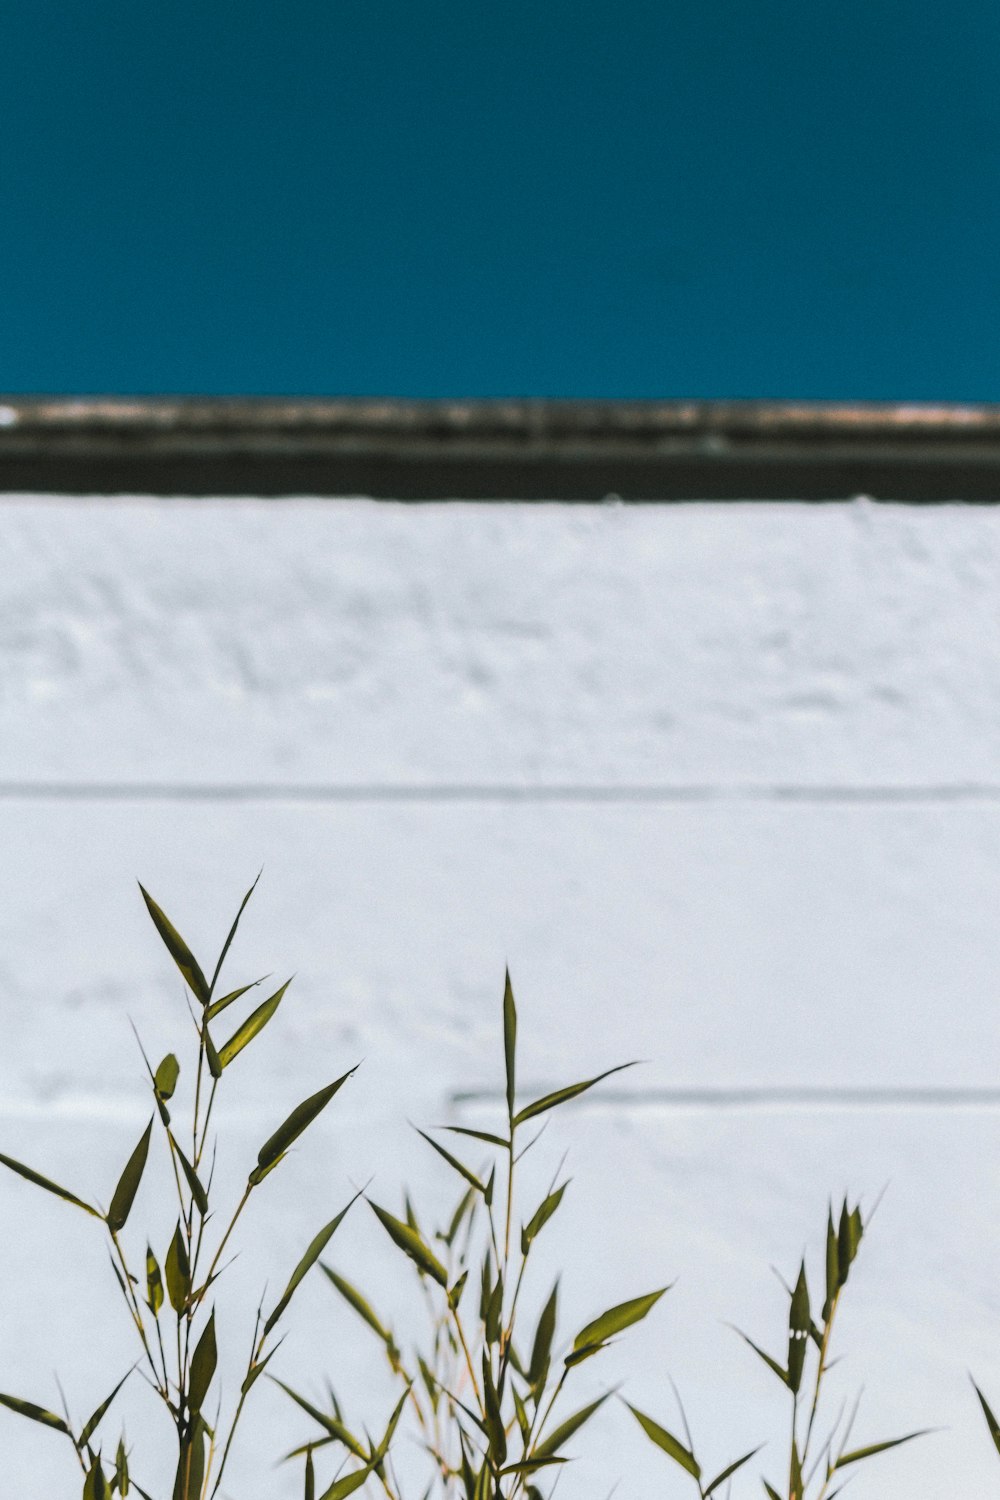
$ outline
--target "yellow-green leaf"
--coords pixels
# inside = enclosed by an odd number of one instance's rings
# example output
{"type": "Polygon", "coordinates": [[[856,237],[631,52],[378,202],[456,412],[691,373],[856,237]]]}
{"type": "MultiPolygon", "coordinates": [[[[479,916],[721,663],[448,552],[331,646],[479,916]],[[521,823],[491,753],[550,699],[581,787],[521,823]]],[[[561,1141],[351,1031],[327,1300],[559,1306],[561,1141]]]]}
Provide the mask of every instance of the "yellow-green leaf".
{"type": "Polygon", "coordinates": [[[632,1413],[651,1441],[669,1456],[700,1483],[701,1469],[693,1453],[672,1434],[652,1418],[630,1404],[626,1403],[632,1413]]]}
{"type": "Polygon", "coordinates": [[[506,1080],[506,1095],[509,1119],[513,1122],[514,1112],[516,1077],[516,1043],[517,1021],[516,1007],[508,968],[505,974],[505,983],[503,1005],[503,1024],[506,1080]]]}
{"type": "Polygon", "coordinates": [[[275,1326],[286,1309],[299,1285],[316,1262],[350,1209],[357,1200],[361,1193],[357,1193],[350,1201],[313,1239],[293,1271],[285,1290],[266,1321],[263,1331],[264,1335],[268,1334],[275,1326]]]}
{"type": "Polygon", "coordinates": [[[531,1456],[535,1460],[550,1459],[582,1427],[607,1399],[605,1394],[582,1408],[564,1421],[536,1445],[531,1456]]]}
{"type": "Polygon", "coordinates": [[[217,1348],[215,1328],[215,1314],[214,1309],[202,1333],[194,1352],[191,1363],[188,1391],[188,1405],[192,1412],[200,1411],[215,1373],[217,1364],[217,1348]]]}
{"type": "Polygon", "coordinates": [[[607,1070],[587,1080],[567,1086],[543,1096],[529,1104],[514,1116],[512,1124],[518,1126],[553,1108],[577,1097],[608,1077],[616,1073],[636,1065],[634,1061],[607,1070]]]}
{"type": "Polygon", "coordinates": [[[223,1069],[228,1066],[251,1041],[258,1035],[275,1013],[291,982],[290,979],[250,1014],[233,1035],[218,1051],[218,1058],[223,1069]]]}
{"type": "Polygon", "coordinates": [[[158,905],[140,883],[139,887],[149,913],[163,942],[191,990],[203,1006],[207,1004],[210,997],[209,986],[199,965],[189,947],[158,905]]]}
{"type": "Polygon", "coordinates": [[[258,1154],[258,1165],[249,1175],[249,1184],[256,1186],[285,1153],[291,1145],[323,1110],[356,1069],[352,1068],[339,1078],[299,1104],[265,1143],[258,1154]]]}
{"type": "Polygon", "coordinates": [[[21,1415],[55,1430],[69,1435],[69,1429],[63,1418],[37,1405],[6,1394],[0,1393],[0,1404],[21,1415]]]}
{"type": "Polygon", "coordinates": [[[447,1273],[444,1267],[425,1243],[417,1231],[396,1218],[368,1199],[370,1205],[391,1238],[397,1246],[405,1252],[421,1271],[432,1277],[438,1284],[447,1290],[448,1280],[447,1273]]]}
{"type": "Polygon", "coordinates": [[[168,1295],[172,1308],[179,1314],[183,1312],[191,1292],[191,1279],[189,1259],[180,1223],[178,1223],[167,1253],[165,1264],[165,1273],[168,1295]]]}
{"type": "Polygon", "coordinates": [[[145,1167],[153,1124],[152,1117],[128,1161],[115,1190],[106,1219],[110,1231],[114,1234],[121,1230],[127,1222],[145,1167]]]}
{"type": "Polygon", "coordinates": [[[79,1207],[89,1214],[97,1218],[103,1217],[98,1210],[82,1200],[74,1194],[41,1175],[29,1167],[1,1153],[0,1162],[28,1181],[79,1207]]]}
{"type": "Polygon", "coordinates": [[[577,1336],[574,1342],[574,1352],[602,1343],[617,1333],[642,1320],[656,1304],[670,1287],[665,1287],[653,1292],[614,1306],[586,1325],[577,1336]]]}

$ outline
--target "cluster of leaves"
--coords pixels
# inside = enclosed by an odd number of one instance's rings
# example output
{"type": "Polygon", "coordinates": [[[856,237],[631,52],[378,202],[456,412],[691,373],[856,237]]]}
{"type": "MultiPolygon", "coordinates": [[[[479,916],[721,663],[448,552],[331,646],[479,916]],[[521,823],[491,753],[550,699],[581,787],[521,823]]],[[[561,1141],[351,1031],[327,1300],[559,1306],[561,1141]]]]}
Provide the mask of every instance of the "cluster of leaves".
{"type": "Polygon", "coordinates": [[[744,1339],[789,1393],[791,1410],[787,1487],[781,1490],[764,1479],[764,1488],[770,1500],[833,1500],[849,1478],[844,1471],[924,1434],[920,1431],[858,1447],[849,1447],[860,1403],[860,1395],[849,1409],[844,1403],[823,1437],[819,1436],[824,1380],[831,1366],[832,1340],[837,1311],[866,1228],[859,1206],[850,1207],[845,1198],[836,1228],[831,1207],[828,1213],[825,1241],[825,1295],[817,1323],[812,1310],[804,1259],[793,1287],[785,1287],[789,1300],[787,1356],[783,1365],[742,1333],[744,1339]]]}
{"type": "MultiPolygon", "coordinates": [[[[831,1500],[842,1488],[844,1471],[878,1454],[924,1434],[918,1432],[861,1447],[848,1448],[858,1409],[857,1400],[849,1414],[844,1406],[822,1441],[818,1441],[818,1423],[824,1379],[831,1365],[831,1340],[837,1310],[864,1232],[860,1208],[850,1209],[845,1199],[836,1230],[831,1207],[828,1216],[825,1247],[825,1297],[818,1324],[812,1314],[804,1260],[793,1288],[785,1286],[789,1301],[787,1357],[784,1364],[767,1353],[744,1334],[739,1334],[780,1381],[791,1396],[791,1425],[787,1488],[781,1492],[766,1479],[762,1481],[768,1500],[807,1500],[812,1485],[811,1500],[831,1500]]],[[[686,1442],[633,1406],[631,1411],[651,1441],[691,1477],[702,1500],[714,1494],[761,1451],[760,1445],[724,1467],[712,1480],[705,1482],[686,1417],[678,1399],[686,1442]]]]}
{"type": "MultiPolygon", "coordinates": [[[[475,1171],[431,1135],[419,1134],[464,1184],[462,1194],[448,1225],[432,1236],[425,1233],[409,1198],[402,1219],[375,1203],[369,1205],[389,1237],[413,1265],[427,1298],[430,1315],[429,1342],[408,1355],[366,1297],[334,1268],[322,1263],[329,1281],[377,1337],[403,1393],[390,1422],[389,1435],[408,1406],[432,1468],[424,1500],[436,1494],[458,1500],[542,1500],[541,1486],[566,1460],[564,1449],[607,1398],[607,1393],[565,1415],[556,1409],[566,1386],[581,1363],[600,1353],[616,1335],[645,1317],[667,1289],[662,1288],[618,1304],[584,1324],[567,1348],[558,1342],[558,1281],[546,1299],[528,1342],[522,1342],[521,1293],[534,1244],[562,1203],[568,1184],[553,1179],[545,1196],[515,1231],[518,1163],[538,1137],[522,1145],[524,1129],[620,1069],[561,1088],[518,1107],[516,1096],[517,1012],[508,974],[503,1001],[507,1120],[498,1133],[451,1125],[447,1130],[489,1148],[493,1160],[488,1171],[475,1171]]],[[[305,1500],[316,1500],[314,1453],[330,1445],[344,1449],[348,1472],[339,1472],[320,1500],[340,1500],[374,1476],[390,1500],[399,1500],[400,1489],[385,1439],[374,1448],[350,1431],[334,1395],[326,1412],[286,1386],[288,1393],[323,1431],[293,1453],[306,1459],[305,1500]]]]}
{"type": "MultiPolygon", "coordinates": [[[[281,1341],[272,1342],[276,1327],[307,1272],[319,1259],[351,1204],[319,1231],[298,1263],[283,1292],[266,1317],[262,1305],[257,1310],[247,1367],[232,1413],[224,1427],[220,1422],[222,1395],[212,1394],[217,1370],[216,1320],[207,1296],[224,1270],[223,1256],[239,1218],[253,1194],[348,1079],[353,1068],[296,1106],[264,1143],[221,1234],[213,1235],[212,1185],[216,1144],[208,1132],[217,1092],[231,1065],[272,1019],[288,988],[284,983],[245,1018],[225,1043],[217,1046],[210,1029],[220,1016],[263,982],[260,978],[216,998],[219,977],[256,880],[241,902],[209,981],[182,936],[147,892],[140,887],[151,919],[186,983],[197,1048],[191,1120],[183,1133],[171,1115],[181,1070],[177,1056],[170,1052],[154,1070],[144,1055],[153,1097],[153,1114],[121,1174],[105,1211],[4,1154],[0,1161],[18,1175],[69,1203],[105,1226],[115,1277],[139,1345],[136,1370],[158,1397],[173,1426],[177,1451],[171,1500],[206,1500],[217,1493],[248,1396],[281,1341]],[[147,1239],[143,1277],[132,1271],[135,1258],[123,1240],[143,1177],[157,1120],[169,1159],[178,1210],[177,1223],[161,1265],[147,1239]]],[[[151,1497],[130,1472],[130,1457],[123,1434],[113,1460],[105,1460],[99,1434],[109,1409],[128,1378],[127,1374],[77,1430],[71,1419],[10,1395],[0,1394],[1,1404],[67,1437],[84,1476],[83,1500],[109,1500],[112,1495],[151,1497]]]]}

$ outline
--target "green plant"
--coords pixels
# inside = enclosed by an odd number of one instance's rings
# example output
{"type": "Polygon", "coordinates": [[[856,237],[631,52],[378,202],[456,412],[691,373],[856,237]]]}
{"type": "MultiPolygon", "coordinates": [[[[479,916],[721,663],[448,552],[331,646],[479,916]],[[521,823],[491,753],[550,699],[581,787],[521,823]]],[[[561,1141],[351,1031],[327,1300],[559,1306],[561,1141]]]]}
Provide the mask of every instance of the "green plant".
{"type": "MultiPolygon", "coordinates": [[[[818,1324],[812,1314],[804,1259],[793,1288],[782,1282],[789,1299],[788,1340],[785,1364],[772,1357],[744,1334],[736,1330],[789,1392],[791,1409],[787,1488],[780,1491],[766,1480],[761,1481],[770,1500],[833,1500],[846,1481],[845,1470],[922,1435],[923,1431],[859,1447],[848,1448],[858,1410],[860,1396],[849,1411],[844,1405],[821,1441],[819,1437],[824,1382],[831,1365],[831,1347],[835,1318],[865,1230],[859,1206],[851,1209],[845,1199],[836,1230],[831,1208],[828,1215],[825,1243],[825,1296],[818,1324]]],[[[686,1445],[634,1407],[632,1411],[652,1441],[692,1477],[702,1497],[712,1495],[761,1449],[757,1448],[744,1455],[705,1486],[685,1419],[686,1445]]]]}
{"type": "MultiPolygon", "coordinates": [[[[208,1135],[217,1092],[231,1065],[273,1018],[289,985],[283,984],[246,1017],[224,1044],[216,1046],[210,1026],[264,981],[258,979],[215,998],[219,977],[256,880],[242,901],[222,948],[210,982],[182,937],[151,897],[140,887],[150,917],[186,983],[197,1048],[189,1122],[183,1134],[172,1117],[181,1069],[176,1054],[168,1053],[154,1070],[143,1052],[153,1096],[153,1114],[125,1166],[105,1211],[4,1154],[0,1161],[19,1176],[59,1197],[105,1227],[116,1279],[140,1348],[137,1368],[168,1414],[177,1440],[171,1500],[206,1500],[218,1491],[248,1395],[277,1348],[271,1336],[306,1273],[315,1264],[349,1208],[342,1209],[312,1240],[270,1313],[257,1309],[247,1370],[226,1429],[205,1415],[217,1370],[216,1313],[208,1298],[224,1268],[222,1258],[234,1229],[252,1195],[351,1075],[353,1068],[299,1104],[264,1143],[222,1234],[211,1233],[215,1138],[208,1135]],[[178,1199],[177,1224],[161,1264],[147,1240],[141,1280],[131,1269],[136,1259],[124,1239],[146,1165],[157,1118],[169,1158],[171,1185],[178,1199]]],[[[104,1500],[133,1491],[148,1500],[150,1495],[131,1475],[131,1457],[122,1436],[113,1461],[105,1461],[99,1437],[107,1412],[129,1377],[125,1375],[82,1425],[28,1401],[0,1393],[1,1404],[67,1437],[83,1475],[83,1500],[104,1500]]]]}
{"type": "Polygon", "coordinates": [[[606,1348],[612,1337],[645,1317],[667,1288],[622,1302],[584,1324],[568,1348],[557,1348],[558,1280],[547,1297],[534,1324],[530,1347],[522,1341],[524,1279],[535,1241],[561,1205],[568,1183],[553,1176],[546,1194],[517,1230],[517,1165],[538,1137],[521,1146],[523,1128],[576,1097],[619,1069],[561,1088],[520,1107],[515,1099],[517,1014],[508,974],[503,992],[506,1122],[495,1132],[452,1125],[445,1129],[490,1150],[494,1157],[488,1171],[474,1170],[425,1132],[419,1134],[463,1183],[463,1193],[447,1225],[432,1237],[426,1234],[408,1197],[403,1219],[372,1202],[371,1208],[392,1241],[412,1262],[426,1297],[430,1326],[427,1343],[407,1354],[365,1297],[335,1269],[322,1263],[330,1282],[380,1341],[402,1394],[383,1442],[376,1447],[353,1434],[334,1395],[327,1412],[286,1386],[286,1391],[319,1425],[323,1434],[300,1446],[290,1457],[306,1457],[305,1500],[316,1500],[315,1451],[337,1444],[358,1464],[335,1478],[320,1500],[341,1500],[373,1476],[391,1500],[399,1500],[399,1482],[387,1457],[389,1440],[406,1404],[433,1468],[424,1499],[434,1494],[464,1500],[542,1500],[539,1485],[566,1460],[562,1450],[607,1398],[607,1393],[564,1416],[555,1409],[577,1366],[606,1348]]]}

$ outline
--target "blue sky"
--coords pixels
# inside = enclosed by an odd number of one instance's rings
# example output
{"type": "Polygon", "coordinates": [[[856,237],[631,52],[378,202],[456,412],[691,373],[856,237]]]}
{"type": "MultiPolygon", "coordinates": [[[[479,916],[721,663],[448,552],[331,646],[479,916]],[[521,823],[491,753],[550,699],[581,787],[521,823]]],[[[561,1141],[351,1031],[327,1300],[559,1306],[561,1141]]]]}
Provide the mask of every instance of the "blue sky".
{"type": "Polygon", "coordinates": [[[173,0],[165,7],[114,0],[6,0],[0,66],[0,386],[6,392],[178,392],[434,396],[765,397],[1000,400],[1000,8],[983,0],[837,0],[619,0],[453,3],[173,0]]]}

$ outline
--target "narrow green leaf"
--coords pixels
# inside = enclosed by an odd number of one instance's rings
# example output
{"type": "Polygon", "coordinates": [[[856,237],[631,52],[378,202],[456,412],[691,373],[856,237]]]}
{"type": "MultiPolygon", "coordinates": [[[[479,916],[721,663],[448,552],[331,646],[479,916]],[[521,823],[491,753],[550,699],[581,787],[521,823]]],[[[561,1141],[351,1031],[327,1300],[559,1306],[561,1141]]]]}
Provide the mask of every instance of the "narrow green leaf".
{"type": "Polygon", "coordinates": [[[175,1312],[181,1314],[184,1310],[191,1292],[190,1266],[185,1241],[179,1221],[166,1256],[165,1269],[168,1297],[175,1312]]]}
{"type": "Polygon", "coordinates": [[[531,1455],[534,1460],[547,1459],[555,1455],[564,1444],[569,1441],[600,1407],[607,1398],[606,1394],[582,1408],[565,1420],[535,1446],[531,1455]]]}
{"type": "Polygon", "coordinates": [[[733,1329],[738,1335],[779,1378],[785,1386],[789,1387],[789,1377],[787,1371],[776,1361],[739,1329],[733,1329]]]}
{"type": "Polygon", "coordinates": [[[846,1199],[841,1212],[838,1237],[838,1273],[840,1286],[846,1284],[850,1267],[856,1256],[861,1240],[863,1229],[859,1209],[849,1211],[846,1199]]]}
{"type": "Polygon", "coordinates": [[[200,1411],[215,1373],[217,1365],[217,1345],[215,1327],[215,1313],[214,1308],[196,1346],[191,1363],[188,1390],[188,1405],[192,1412],[200,1411]]]}
{"type": "Polygon", "coordinates": [[[191,990],[202,1005],[207,1005],[210,998],[209,986],[193,954],[179,933],[160,908],[140,883],[139,887],[149,913],[163,942],[191,990]]]}
{"type": "Polygon", "coordinates": [[[248,984],[235,989],[219,999],[212,1002],[206,1009],[206,1019],[210,1021],[227,1008],[238,1000],[245,994],[265,981],[271,975],[266,975],[248,984]]]}
{"type": "MultiPolygon", "coordinates": [[[[501,1477],[522,1474],[530,1474],[545,1468],[564,1464],[568,1461],[565,1457],[549,1456],[547,1457],[535,1457],[527,1459],[505,1466],[500,1472],[501,1477]]],[[[537,1490],[533,1493],[538,1494],[537,1490]]]]}
{"type": "Polygon", "coordinates": [[[128,1161],[115,1190],[106,1219],[110,1231],[115,1234],[123,1228],[129,1216],[144,1171],[154,1121],[152,1117],[128,1161]]]}
{"type": "Polygon", "coordinates": [[[384,1342],[388,1345],[392,1343],[392,1336],[379,1319],[370,1305],[356,1288],[325,1263],[321,1263],[321,1269],[338,1292],[380,1338],[384,1342]]]}
{"type": "Polygon", "coordinates": [[[521,1110],[514,1116],[512,1124],[517,1126],[551,1109],[577,1097],[608,1077],[636,1065],[634,1061],[607,1070],[587,1080],[559,1089],[536,1100],[521,1110]]]}
{"type": "Polygon", "coordinates": [[[203,1217],[209,1212],[209,1202],[207,1193],[194,1168],[171,1133],[171,1143],[181,1165],[182,1171],[199,1214],[203,1217]]]}
{"type": "Polygon", "coordinates": [[[275,1166],[291,1145],[327,1106],[337,1092],[356,1070],[352,1068],[339,1078],[302,1102],[291,1113],[262,1147],[258,1155],[258,1166],[249,1174],[250,1185],[257,1185],[271,1168],[275,1166]]]}
{"type": "Polygon", "coordinates": [[[63,1418],[37,1405],[6,1394],[0,1393],[0,1404],[21,1415],[64,1434],[71,1435],[68,1427],[63,1418]]]}
{"type": "Polygon", "coordinates": [[[522,1255],[526,1255],[533,1240],[559,1207],[568,1184],[567,1182],[545,1198],[527,1225],[522,1228],[521,1239],[521,1247],[522,1255]]]}
{"type": "Polygon", "coordinates": [[[501,1410],[499,1396],[493,1377],[492,1369],[488,1352],[484,1349],[482,1355],[482,1375],[484,1415],[490,1456],[495,1467],[499,1469],[506,1462],[507,1448],[505,1426],[501,1410]]]}
{"type": "Polygon", "coordinates": [[[205,1054],[211,1076],[216,1082],[222,1077],[223,1065],[215,1046],[206,1021],[202,1034],[205,1050],[205,1054]]]}
{"type": "Polygon", "coordinates": [[[777,1492],[766,1480],[762,1480],[765,1490],[770,1500],[782,1500],[782,1498],[777,1492]]]}
{"type": "Polygon", "coordinates": [[[491,1345],[497,1344],[501,1339],[504,1285],[503,1277],[499,1272],[487,1303],[484,1325],[484,1332],[487,1343],[491,1345]]]}
{"type": "Polygon", "coordinates": [[[215,986],[229,950],[236,934],[240,920],[262,874],[261,870],[244,896],[224,943],[215,967],[211,983],[210,990],[214,991],[215,986]]]}
{"type": "Polygon", "coordinates": [[[467,1182],[485,1196],[485,1186],[477,1176],[457,1158],[422,1130],[417,1127],[417,1133],[467,1182]]]}
{"type": "Polygon", "coordinates": [[[849,1465],[906,1443],[920,1436],[927,1435],[928,1429],[915,1431],[898,1438],[881,1442],[863,1447],[844,1454],[837,1459],[833,1466],[834,1471],[842,1469],[849,1465]]]}
{"type": "Polygon", "coordinates": [[[72,1193],[39,1174],[29,1167],[7,1156],[0,1153],[0,1162],[14,1172],[30,1182],[79,1207],[89,1214],[97,1218],[103,1217],[98,1210],[82,1200],[72,1193]]]}
{"type": "Polygon", "coordinates": [[[451,1310],[454,1311],[458,1309],[468,1277],[468,1268],[459,1277],[448,1291],[448,1303],[451,1310]]]}
{"type": "Polygon", "coordinates": [[[315,1500],[316,1491],[315,1486],[315,1473],[312,1449],[311,1445],[307,1450],[306,1458],[304,1492],[304,1500],[315,1500]]]}
{"type": "Polygon", "coordinates": [[[973,1381],[973,1386],[982,1408],[990,1434],[998,1453],[1000,1453],[1000,1425],[978,1386],[973,1381]]]}
{"type": "Polygon", "coordinates": [[[270,1333],[283,1314],[300,1284],[326,1247],[335,1232],[359,1196],[359,1192],[350,1201],[312,1240],[296,1266],[282,1295],[279,1299],[264,1325],[263,1335],[270,1333]]]}
{"type": "Polygon", "coordinates": [[[245,1396],[265,1371],[271,1359],[281,1346],[283,1338],[275,1346],[263,1359],[256,1363],[252,1364],[241,1385],[241,1394],[245,1396]]]}
{"type": "Polygon", "coordinates": [[[120,1440],[117,1448],[115,1470],[115,1480],[119,1494],[124,1499],[128,1495],[130,1487],[130,1479],[128,1467],[127,1454],[123,1440],[120,1440]]]}
{"type": "Polygon", "coordinates": [[[828,1321],[840,1286],[839,1271],[838,1237],[833,1225],[831,1204],[828,1210],[828,1218],[826,1238],[825,1273],[826,1294],[822,1312],[824,1324],[828,1321]]]}
{"type": "Polygon", "coordinates": [[[789,1485],[789,1500],[803,1500],[803,1489],[801,1463],[798,1450],[797,1441],[793,1433],[791,1447],[789,1485]]]}
{"type": "Polygon", "coordinates": [[[420,1270],[428,1275],[446,1290],[449,1281],[444,1267],[425,1243],[417,1231],[399,1220],[371,1201],[367,1200],[394,1243],[407,1254],[420,1270]]]}
{"type": "Polygon", "coordinates": [[[484,1142],[506,1150],[510,1144],[507,1140],[495,1134],[466,1127],[452,1126],[442,1126],[441,1128],[447,1131],[484,1142]]]}
{"type": "Polygon", "coordinates": [[[135,1366],[133,1366],[115,1387],[111,1393],[97,1408],[85,1424],[80,1435],[76,1440],[76,1447],[81,1451],[85,1448],[117,1395],[133,1372],[135,1366]]]}
{"type": "Polygon", "coordinates": [[[323,1493],[319,1500],[346,1500],[346,1497],[361,1488],[373,1471],[374,1465],[367,1465],[362,1469],[339,1479],[323,1493]]]}
{"type": "Polygon", "coordinates": [[[408,1383],[391,1414],[381,1441],[372,1455],[373,1464],[377,1467],[387,1454],[398,1426],[406,1402],[410,1393],[410,1384],[408,1383]]]}
{"type": "Polygon", "coordinates": [[[515,1001],[508,968],[505,974],[505,984],[503,1004],[503,1023],[506,1081],[506,1095],[509,1120],[514,1121],[517,1016],[515,1001]]]}
{"type": "Polygon", "coordinates": [[[643,1319],[670,1287],[665,1287],[651,1293],[635,1298],[613,1307],[585,1326],[574,1340],[574,1353],[602,1343],[609,1338],[643,1319]]]}
{"type": "Polygon", "coordinates": [[[163,1058],[156,1070],[154,1077],[154,1087],[159,1097],[165,1101],[169,1101],[175,1092],[180,1072],[180,1067],[177,1057],[171,1052],[163,1058]]]}
{"type": "Polygon", "coordinates": [[[807,1341],[809,1337],[811,1318],[809,1298],[804,1260],[790,1301],[788,1350],[788,1384],[793,1393],[798,1393],[803,1375],[807,1341]]]}
{"type": "Polygon", "coordinates": [[[275,1378],[274,1382],[293,1401],[324,1429],[329,1436],[342,1444],[357,1457],[367,1460],[368,1454],[360,1440],[351,1433],[338,1418],[327,1415],[282,1381],[275,1378]]]}
{"type": "Polygon", "coordinates": [[[93,1462],[84,1482],[83,1495],[83,1500],[112,1500],[112,1493],[99,1456],[93,1462]]]}
{"type": "Polygon", "coordinates": [[[533,1388],[537,1389],[548,1367],[556,1324],[558,1295],[558,1280],[554,1286],[543,1308],[536,1331],[528,1371],[528,1379],[533,1388]]]}
{"type": "Polygon", "coordinates": [[[741,1468],[761,1450],[761,1445],[736,1460],[719,1473],[704,1490],[704,1500],[708,1500],[709,1496],[727,1480],[741,1468]]]}
{"type": "Polygon", "coordinates": [[[630,1404],[626,1403],[632,1413],[651,1441],[669,1456],[700,1483],[701,1469],[692,1452],[667,1430],[650,1417],[630,1404]]]}
{"type": "Polygon", "coordinates": [[[233,1035],[218,1051],[218,1058],[224,1070],[235,1058],[262,1030],[275,1013],[291,982],[290,979],[250,1014],[233,1035]]]}

